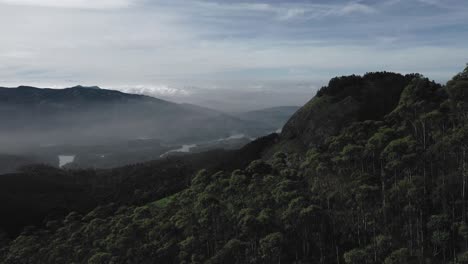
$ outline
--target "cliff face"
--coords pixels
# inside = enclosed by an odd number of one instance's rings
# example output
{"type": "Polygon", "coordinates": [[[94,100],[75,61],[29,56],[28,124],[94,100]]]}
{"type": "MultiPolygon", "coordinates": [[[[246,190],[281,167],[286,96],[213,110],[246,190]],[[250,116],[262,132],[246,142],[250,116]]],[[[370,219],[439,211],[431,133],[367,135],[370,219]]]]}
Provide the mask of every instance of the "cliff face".
{"type": "Polygon", "coordinates": [[[405,88],[416,75],[405,75],[383,72],[369,73],[361,77],[356,75],[335,78],[330,81],[328,85],[320,89],[316,96],[294,114],[286,124],[283,129],[281,136],[280,150],[288,151],[300,151],[312,146],[319,146],[326,137],[339,133],[342,128],[353,122],[367,120],[380,120],[397,106],[402,92],[405,88]]]}
{"type": "Polygon", "coordinates": [[[337,102],[333,102],[333,98],[329,96],[324,96],[320,97],[316,97],[310,101],[302,108],[294,114],[284,127],[281,136],[282,140],[295,140],[307,147],[311,145],[319,145],[325,137],[338,133],[343,126],[357,120],[357,115],[359,111],[359,104],[357,100],[351,97],[347,97],[337,102]]]}

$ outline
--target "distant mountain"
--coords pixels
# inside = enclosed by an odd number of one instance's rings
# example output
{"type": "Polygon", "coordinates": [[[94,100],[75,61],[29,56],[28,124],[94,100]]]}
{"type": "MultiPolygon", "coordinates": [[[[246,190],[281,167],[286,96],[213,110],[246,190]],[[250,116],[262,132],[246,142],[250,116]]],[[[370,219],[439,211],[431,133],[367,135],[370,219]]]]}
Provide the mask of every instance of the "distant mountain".
{"type": "Polygon", "coordinates": [[[71,88],[81,88],[96,89],[102,89],[98,86],[86,86],[78,85],[71,88]]]}
{"type": "Polygon", "coordinates": [[[28,157],[24,156],[12,155],[0,154],[0,175],[2,174],[11,173],[17,171],[18,168],[31,164],[35,164],[45,162],[42,160],[40,160],[34,157],[28,157]]]}
{"type": "Polygon", "coordinates": [[[260,127],[254,122],[235,117],[213,110],[191,105],[174,103],[147,96],[123,93],[116,91],[90,87],[77,86],[65,89],[42,89],[25,86],[21,86],[17,88],[0,88],[0,147],[0,152],[10,151],[17,147],[44,146],[67,144],[85,144],[89,145],[122,140],[145,138],[153,138],[168,142],[178,143],[200,141],[220,138],[240,133],[256,136],[269,132],[260,127]]]}

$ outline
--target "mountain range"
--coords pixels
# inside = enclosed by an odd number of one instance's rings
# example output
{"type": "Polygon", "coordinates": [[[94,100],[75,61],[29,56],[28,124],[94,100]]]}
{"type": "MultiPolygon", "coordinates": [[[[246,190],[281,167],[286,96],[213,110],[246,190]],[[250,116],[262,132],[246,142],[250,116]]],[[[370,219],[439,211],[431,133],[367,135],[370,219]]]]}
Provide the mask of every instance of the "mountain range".
{"type": "Polygon", "coordinates": [[[0,117],[3,121],[0,125],[0,141],[3,146],[8,146],[12,137],[16,138],[14,146],[18,148],[18,143],[26,146],[72,144],[90,144],[142,138],[160,139],[169,142],[190,142],[228,136],[232,133],[258,133],[252,124],[216,111],[188,105],[173,103],[146,96],[122,93],[117,91],[91,88],[78,86],[66,89],[42,89],[22,86],[14,89],[0,88],[0,117]]]}
{"type": "MultiPolygon", "coordinates": [[[[81,166],[108,167],[155,159],[165,152],[179,148],[184,144],[197,144],[207,142],[220,142],[202,147],[204,149],[222,148],[227,146],[218,140],[235,135],[243,137],[247,140],[279,130],[297,107],[285,107],[266,109],[255,112],[229,114],[195,105],[174,103],[148,96],[124,93],[95,86],[89,87],[79,86],[63,89],[52,89],[22,86],[15,88],[0,88],[0,154],[9,155],[0,157],[0,162],[10,160],[14,157],[18,157],[14,164],[24,164],[24,161],[31,160],[54,165],[58,164],[58,154],[78,155],[76,160],[81,166]],[[140,141],[138,146],[133,143],[140,141]]],[[[0,173],[11,171],[12,165],[0,167],[0,173]]]]}

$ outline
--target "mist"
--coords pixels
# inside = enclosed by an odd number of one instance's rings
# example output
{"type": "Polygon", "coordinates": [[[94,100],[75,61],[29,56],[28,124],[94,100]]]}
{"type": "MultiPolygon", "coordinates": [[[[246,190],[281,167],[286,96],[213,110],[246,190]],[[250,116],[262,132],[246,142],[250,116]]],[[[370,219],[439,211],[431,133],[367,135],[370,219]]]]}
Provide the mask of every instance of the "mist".
{"type": "Polygon", "coordinates": [[[274,132],[284,124],[297,107],[268,109],[255,115],[245,112],[234,115],[196,105],[175,103],[148,96],[123,93],[118,91],[79,86],[63,89],[43,89],[23,86],[16,88],[0,88],[0,154],[9,155],[17,155],[58,166],[58,156],[76,156],[73,162],[83,167],[92,166],[108,167],[162,158],[164,153],[179,149],[184,145],[197,145],[198,149],[225,148],[239,147],[257,137],[274,132]],[[243,141],[230,136],[243,134],[243,141]],[[231,143],[227,144],[219,139],[225,139],[231,143]]]}

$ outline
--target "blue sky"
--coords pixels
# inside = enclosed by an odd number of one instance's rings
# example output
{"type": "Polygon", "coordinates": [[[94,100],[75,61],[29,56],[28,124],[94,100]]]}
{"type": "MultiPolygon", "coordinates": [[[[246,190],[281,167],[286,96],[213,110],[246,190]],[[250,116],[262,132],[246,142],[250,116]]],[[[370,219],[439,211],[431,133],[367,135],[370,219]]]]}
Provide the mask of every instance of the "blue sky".
{"type": "Polygon", "coordinates": [[[294,1],[272,0],[268,1],[150,0],[0,0],[0,31],[3,35],[0,47],[0,86],[16,86],[22,84],[53,87],[64,87],[77,84],[94,85],[149,94],[177,101],[203,104],[213,107],[224,106],[229,110],[288,104],[301,104],[314,95],[315,90],[333,76],[384,70],[406,73],[419,72],[442,83],[462,69],[468,60],[468,2],[464,0],[401,0],[349,1],[344,0],[294,1]],[[244,106],[225,97],[252,102],[244,106]]]}

